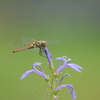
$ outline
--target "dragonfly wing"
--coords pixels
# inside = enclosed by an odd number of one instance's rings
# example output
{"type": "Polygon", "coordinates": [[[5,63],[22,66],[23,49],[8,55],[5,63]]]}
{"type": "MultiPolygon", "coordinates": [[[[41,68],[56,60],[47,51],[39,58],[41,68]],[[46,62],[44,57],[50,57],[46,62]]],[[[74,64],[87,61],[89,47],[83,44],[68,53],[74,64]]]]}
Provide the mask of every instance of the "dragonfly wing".
{"type": "Polygon", "coordinates": [[[55,39],[51,40],[48,40],[46,41],[48,45],[52,45],[58,43],[59,43],[59,39],[55,39]]]}
{"type": "Polygon", "coordinates": [[[15,49],[19,49],[27,47],[25,44],[20,43],[16,43],[12,45],[12,48],[15,49]]]}
{"type": "Polygon", "coordinates": [[[39,52],[39,48],[33,48],[28,50],[32,51],[30,52],[39,52]]]}
{"type": "Polygon", "coordinates": [[[36,41],[36,40],[26,37],[22,37],[21,40],[22,43],[25,44],[29,44],[29,45],[36,41]]]}

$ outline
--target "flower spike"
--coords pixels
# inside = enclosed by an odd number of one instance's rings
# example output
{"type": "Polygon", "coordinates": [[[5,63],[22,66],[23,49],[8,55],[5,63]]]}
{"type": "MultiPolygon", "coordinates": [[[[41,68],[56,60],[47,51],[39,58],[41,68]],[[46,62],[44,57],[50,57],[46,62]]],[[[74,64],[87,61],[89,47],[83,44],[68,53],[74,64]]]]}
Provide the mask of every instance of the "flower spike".
{"type": "Polygon", "coordinates": [[[68,58],[68,60],[66,56],[61,57],[57,57],[56,60],[60,60],[58,64],[58,68],[56,72],[55,73],[55,68],[54,68],[52,60],[52,56],[48,49],[45,47],[43,47],[43,49],[41,48],[39,49],[42,49],[42,52],[46,54],[45,55],[47,59],[49,66],[51,74],[49,79],[49,75],[46,75],[41,65],[42,64],[41,62],[37,62],[33,63],[32,68],[32,70],[29,70],[27,71],[23,74],[22,75],[20,79],[22,80],[22,79],[26,77],[30,74],[32,73],[36,73],[42,76],[46,81],[50,87],[51,93],[50,91],[50,95],[49,93],[47,89],[46,89],[48,97],[49,95],[50,97],[50,98],[54,100],[58,100],[58,96],[57,94],[60,89],[66,87],[68,87],[68,91],[71,95],[72,96],[72,100],[76,98],[76,96],[73,85],[71,84],[65,84],[61,85],[62,80],[67,76],[70,76],[70,74],[66,73],[67,74],[63,75],[59,81],[59,83],[57,77],[62,70],[66,67],[70,67],[76,71],[81,72],[80,68],[81,69],[83,69],[83,68],[76,64],[71,63],[69,62],[73,59],[68,58]],[[40,70],[39,70],[35,67],[38,66],[40,70]],[[58,82],[58,86],[56,86],[57,84],[58,82]],[[65,63],[62,63],[63,62],[65,63]]]}

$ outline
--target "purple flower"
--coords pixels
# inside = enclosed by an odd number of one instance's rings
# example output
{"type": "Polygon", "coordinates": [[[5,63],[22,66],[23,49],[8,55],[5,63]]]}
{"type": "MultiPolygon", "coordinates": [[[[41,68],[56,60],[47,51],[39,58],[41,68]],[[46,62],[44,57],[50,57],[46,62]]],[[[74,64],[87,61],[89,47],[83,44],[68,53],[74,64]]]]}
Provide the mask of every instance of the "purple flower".
{"type": "Polygon", "coordinates": [[[48,78],[44,72],[44,69],[43,71],[41,64],[43,64],[39,62],[35,62],[32,66],[33,70],[29,70],[27,71],[23,74],[22,75],[20,79],[22,79],[26,77],[27,76],[32,73],[36,73],[40,75],[46,79],[48,79],[48,78]],[[41,71],[40,71],[35,68],[36,64],[37,65],[39,66],[41,71]]]}
{"type": "Polygon", "coordinates": [[[71,61],[70,57],[67,61],[66,58],[68,57],[64,56],[62,57],[58,57],[55,59],[60,60],[60,62],[58,66],[57,73],[57,74],[61,72],[65,67],[70,67],[75,70],[79,72],[82,72],[78,69],[83,69],[83,68],[76,64],[67,64],[71,61]],[[63,60],[64,62],[64,64],[62,66],[61,63],[63,60]]]}
{"type": "Polygon", "coordinates": [[[59,87],[62,81],[65,77],[66,76],[70,76],[70,74],[66,73],[66,74],[61,77],[63,78],[61,78],[59,83],[58,84],[59,87]]]}
{"type": "Polygon", "coordinates": [[[61,85],[56,88],[56,92],[57,91],[62,88],[67,87],[69,87],[69,89],[68,89],[71,95],[72,95],[72,99],[75,99],[76,97],[76,96],[73,85],[69,84],[63,84],[65,85],[61,85]]]}
{"type": "Polygon", "coordinates": [[[46,55],[47,60],[48,58],[48,62],[51,66],[52,64],[52,56],[48,49],[46,48],[45,47],[44,52],[46,55]]]}

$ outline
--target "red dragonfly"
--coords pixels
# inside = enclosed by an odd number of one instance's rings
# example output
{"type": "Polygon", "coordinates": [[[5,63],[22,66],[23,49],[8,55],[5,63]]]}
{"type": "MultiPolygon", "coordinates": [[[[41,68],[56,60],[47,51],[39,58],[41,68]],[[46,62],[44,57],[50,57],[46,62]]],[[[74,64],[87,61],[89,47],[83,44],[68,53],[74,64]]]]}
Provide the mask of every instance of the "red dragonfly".
{"type": "MultiPolygon", "coordinates": [[[[39,54],[42,55],[42,53],[44,50],[44,49],[47,45],[47,44],[48,41],[48,44],[54,44],[58,42],[58,40],[56,39],[52,40],[48,40],[47,42],[46,41],[37,41],[33,39],[30,39],[26,37],[23,37],[22,39],[22,43],[20,44],[28,44],[30,45],[26,47],[13,50],[12,53],[13,53],[24,50],[36,48],[39,48],[39,54]]],[[[17,44],[16,42],[15,45],[17,44]]]]}

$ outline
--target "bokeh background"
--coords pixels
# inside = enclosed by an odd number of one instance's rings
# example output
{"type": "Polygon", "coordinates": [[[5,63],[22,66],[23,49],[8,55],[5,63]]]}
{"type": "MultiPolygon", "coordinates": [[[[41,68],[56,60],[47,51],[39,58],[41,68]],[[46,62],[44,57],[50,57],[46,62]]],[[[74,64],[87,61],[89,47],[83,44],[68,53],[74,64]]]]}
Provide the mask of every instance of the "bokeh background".
{"type": "MultiPolygon", "coordinates": [[[[42,77],[36,74],[32,74],[20,81],[20,76],[26,71],[31,69],[31,65],[35,62],[42,62],[43,69],[45,70],[46,74],[50,74],[50,73],[46,59],[38,55],[38,53],[30,52],[28,49],[24,52],[11,53],[12,49],[13,51],[12,45],[17,42],[20,42],[21,38],[24,36],[38,40],[48,40],[59,39],[59,43],[51,46],[49,50],[52,54],[54,59],[61,56],[66,56],[72,59],[72,63],[76,63],[85,69],[80,73],[79,73],[70,68],[65,68],[59,76],[59,80],[64,73],[70,73],[72,77],[67,77],[63,80],[62,84],[74,84],[77,96],[76,100],[100,100],[100,63],[99,65],[100,57],[100,4],[100,0],[0,0],[0,57],[0,100],[47,100],[47,95],[45,89],[49,87],[45,81],[44,81],[42,77]]],[[[71,95],[68,93],[67,88],[63,88],[59,93],[59,100],[71,100],[71,95]]],[[[58,61],[54,61],[55,70],[57,67],[58,61]]]]}

